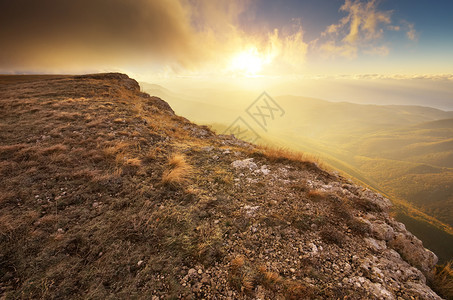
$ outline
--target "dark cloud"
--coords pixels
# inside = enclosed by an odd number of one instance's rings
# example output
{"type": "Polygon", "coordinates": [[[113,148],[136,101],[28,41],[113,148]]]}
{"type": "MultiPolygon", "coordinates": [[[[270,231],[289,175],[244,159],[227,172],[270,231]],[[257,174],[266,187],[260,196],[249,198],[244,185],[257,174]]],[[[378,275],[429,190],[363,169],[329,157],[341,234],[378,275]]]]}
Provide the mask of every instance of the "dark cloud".
{"type": "Polygon", "coordinates": [[[196,34],[191,25],[190,11],[180,0],[34,0],[0,0],[0,70],[41,69],[63,66],[77,67],[92,64],[93,68],[105,66],[140,62],[156,65],[170,63],[186,66],[197,61],[203,54],[197,44],[196,34]]]}

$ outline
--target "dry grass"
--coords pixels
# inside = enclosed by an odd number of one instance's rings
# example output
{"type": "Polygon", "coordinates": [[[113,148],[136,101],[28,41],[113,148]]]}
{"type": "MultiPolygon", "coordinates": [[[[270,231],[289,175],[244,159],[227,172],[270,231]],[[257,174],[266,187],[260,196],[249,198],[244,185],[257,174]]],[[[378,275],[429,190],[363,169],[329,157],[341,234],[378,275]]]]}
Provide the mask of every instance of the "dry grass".
{"type": "Polygon", "coordinates": [[[431,283],[434,289],[442,296],[446,299],[453,299],[453,261],[451,261],[441,266],[436,266],[434,273],[431,280],[431,283]]]}
{"type": "Polygon", "coordinates": [[[242,255],[238,255],[230,262],[229,282],[234,288],[246,294],[251,295],[251,292],[259,285],[263,286],[266,290],[271,291],[271,294],[275,296],[277,294],[284,295],[286,299],[309,299],[313,294],[313,290],[300,281],[287,279],[282,278],[278,273],[269,270],[263,265],[258,265],[258,266],[247,260],[242,255]]]}
{"type": "Polygon", "coordinates": [[[305,154],[301,152],[282,147],[264,146],[260,145],[258,149],[262,152],[263,155],[273,162],[280,162],[289,161],[306,163],[309,162],[314,162],[315,160],[314,158],[305,154]]]}
{"type": "Polygon", "coordinates": [[[114,156],[119,153],[124,151],[131,146],[129,143],[124,142],[120,142],[112,146],[106,147],[103,152],[104,152],[105,156],[109,157],[114,156]]]}
{"type": "Polygon", "coordinates": [[[192,167],[187,161],[185,156],[181,154],[173,154],[168,161],[168,169],[163,172],[162,178],[162,182],[165,184],[174,185],[178,185],[188,183],[189,177],[192,173],[192,167]]]}
{"type": "Polygon", "coordinates": [[[316,190],[311,190],[307,193],[307,197],[312,200],[325,200],[327,197],[328,196],[326,192],[320,190],[314,189],[316,190]]]}
{"type": "Polygon", "coordinates": [[[282,279],[276,272],[268,271],[266,267],[263,265],[258,268],[258,271],[261,276],[261,282],[265,287],[269,289],[273,289],[282,279]]]}
{"type": "Polygon", "coordinates": [[[143,161],[147,163],[151,162],[157,159],[158,159],[158,157],[164,153],[165,153],[165,150],[159,147],[153,147],[155,148],[150,148],[143,158],[143,161]]]}
{"type": "Polygon", "coordinates": [[[228,172],[223,169],[217,168],[212,175],[214,182],[222,184],[225,184],[229,185],[233,183],[234,178],[232,173],[228,172]]]}
{"type": "Polygon", "coordinates": [[[245,262],[245,260],[244,256],[241,255],[237,255],[231,262],[231,267],[233,271],[238,271],[244,266],[245,262]]]}
{"type": "Polygon", "coordinates": [[[130,175],[134,175],[138,172],[141,167],[142,163],[140,159],[136,158],[128,158],[130,159],[126,159],[122,167],[122,173],[125,174],[130,175]]]}

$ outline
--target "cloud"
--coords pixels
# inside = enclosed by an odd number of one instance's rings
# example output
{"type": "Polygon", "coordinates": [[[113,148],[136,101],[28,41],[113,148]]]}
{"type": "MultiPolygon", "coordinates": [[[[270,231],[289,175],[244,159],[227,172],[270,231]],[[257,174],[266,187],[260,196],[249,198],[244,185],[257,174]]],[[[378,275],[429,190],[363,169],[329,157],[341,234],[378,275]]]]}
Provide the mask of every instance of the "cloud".
{"type": "Polygon", "coordinates": [[[80,65],[108,65],[113,62],[123,64],[147,59],[156,62],[173,60],[182,65],[189,66],[198,60],[203,53],[199,52],[187,8],[184,3],[177,0],[136,0],[132,1],[118,0],[82,0],[72,1],[50,0],[13,0],[15,1],[0,1],[0,66],[20,68],[46,68],[64,65],[76,67],[80,65]]]}
{"type": "Polygon", "coordinates": [[[410,75],[406,74],[356,74],[352,75],[338,75],[331,78],[338,79],[346,79],[367,80],[420,80],[443,81],[453,81],[453,74],[414,74],[410,75]]]}
{"type": "Polygon", "coordinates": [[[264,52],[268,56],[270,60],[274,62],[274,67],[279,64],[279,68],[285,68],[287,72],[295,71],[303,65],[306,59],[308,48],[308,44],[303,40],[304,32],[299,20],[293,20],[295,23],[291,29],[283,30],[274,29],[273,33],[269,35],[268,39],[265,43],[265,48],[264,52]]]}
{"type": "Polygon", "coordinates": [[[393,30],[400,30],[397,26],[391,27],[391,11],[382,11],[378,10],[378,2],[375,0],[371,0],[367,2],[362,2],[358,0],[345,0],[345,3],[340,7],[340,11],[347,13],[337,24],[333,24],[327,27],[325,31],[321,34],[321,39],[315,42],[325,54],[332,56],[342,56],[352,58],[356,58],[361,50],[367,54],[375,53],[380,55],[384,55],[388,54],[388,48],[381,45],[376,46],[376,42],[382,38],[384,31],[384,24],[393,30]]]}
{"type": "Polygon", "coordinates": [[[390,25],[386,27],[388,28],[386,29],[388,29],[392,31],[400,31],[401,29],[401,27],[396,25],[390,25]]]}
{"type": "Polygon", "coordinates": [[[232,57],[237,56],[239,52],[253,50],[266,62],[262,72],[296,72],[302,70],[309,52],[352,58],[361,55],[388,55],[389,47],[381,42],[384,30],[405,31],[409,39],[416,40],[417,34],[412,23],[404,22],[397,26],[391,23],[391,11],[379,11],[377,0],[364,1],[346,0],[339,10],[346,15],[336,23],[328,26],[318,39],[308,43],[304,39],[304,31],[300,21],[294,18],[288,27],[252,29],[243,22],[246,16],[248,24],[253,23],[254,6],[258,0],[56,0],[0,0],[0,72],[52,72],[69,73],[120,70],[138,73],[185,74],[212,74],[226,72],[232,57]]]}
{"type": "Polygon", "coordinates": [[[300,63],[304,60],[307,46],[303,41],[303,31],[300,25],[290,32],[272,29],[265,32],[250,34],[241,28],[241,16],[251,8],[254,0],[97,0],[15,0],[13,1],[0,1],[0,71],[73,72],[111,70],[113,65],[118,70],[132,69],[138,72],[202,72],[210,69],[219,72],[229,63],[229,59],[239,51],[247,49],[252,45],[263,55],[272,59],[276,58],[290,65],[289,61],[300,63]]]}
{"type": "Polygon", "coordinates": [[[406,23],[408,29],[407,30],[406,35],[409,40],[413,41],[417,41],[418,39],[418,35],[415,29],[415,27],[413,23],[405,22],[405,25],[406,23]]]}
{"type": "Polygon", "coordinates": [[[358,48],[356,46],[349,44],[345,44],[337,45],[337,44],[334,40],[330,40],[320,45],[319,48],[322,52],[329,55],[330,56],[341,56],[350,58],[354,58],[357,57],[358,48]]]}

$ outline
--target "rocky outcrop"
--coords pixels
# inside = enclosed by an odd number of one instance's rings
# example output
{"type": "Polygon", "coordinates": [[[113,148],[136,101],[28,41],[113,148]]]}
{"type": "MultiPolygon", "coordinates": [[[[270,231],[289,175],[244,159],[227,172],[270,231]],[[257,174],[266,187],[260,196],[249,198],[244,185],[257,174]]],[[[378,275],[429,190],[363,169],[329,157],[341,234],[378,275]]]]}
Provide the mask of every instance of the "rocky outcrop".
{"type": "Polygon", "coordinates": [[[75,79],[79,79],[77,80],[84,79],[93,79],[97,80],[110,81],[115,80],[118,85],[127,89],[127,90],[140,92],[140,87],[137,81],[131,78],[125,74],[119,73],[99,73],[97,74],[90,74],[75,76],[75,79]]]}
{"type": "MultiPolygon", "coordinates": [[[[320,241],[315,237],[320,227],[317,223],[306,224],[315,238],[292,238],[287,240],[291,245],[299,245],[301,256],[323,261],[322,274],[330,274],[339,287],[355,290],[358,296],[363,291],[371,299],[442,299],[429,288],[426,280],[437,261],[436,255],[423,247],[421,241],[407,231],[404,225],[391,218],[388,213],[392,203],[386,198],[368,189],[358,186],[339,177],[321,178],[312,174],[291,171],[292,167],[275,168],[275,166],[260,165],[252,157],[233,161],[231,165],[238,173],[237,185],[245,180],[247,187],[257,181],[257,177],[272,177],[271,185],[289,186],[298,182],[298,178],[304,178],[304,184],[309,190],[316,191],[316,202],[326,199],[322,206],[315,202],[307,203],[306,207],[332,220],[341,217],[330,230],[342,231],[343,223],[348,227],[344,233],[332,239],[339,247],[322,245],[323,235],[335,235],[321,230],[320,241]],[[337,204],[348,205],[348,203],[359,212],[344,211],[344,207],[337,204]],[[337,211],[330,211],[325,207],[333,204],[337,211]],[[259,171],[264,167],[269,172],[263,173],[259,171]],[[360,235],[348,234],[355,231],[360,235]]],[[[262,207],[247,205],[243,207],[244,218],[250,218],[263,213],[262,207]]],[[[284,257],[295,257],[289,252],[278,251],[284,257]]],[[[292,265],[283,263],[280,268],[290,270],[292,265]]],[[[259,230],[255,233],[265,240],[265,236],[259,230]]],[[[293,223],[288,217],[288,224],[293,223]]],[[[273,213],[268,210],[266,214],[273,213]]],[[[282,189],[282,193],[288,190],[282,189]]]]}

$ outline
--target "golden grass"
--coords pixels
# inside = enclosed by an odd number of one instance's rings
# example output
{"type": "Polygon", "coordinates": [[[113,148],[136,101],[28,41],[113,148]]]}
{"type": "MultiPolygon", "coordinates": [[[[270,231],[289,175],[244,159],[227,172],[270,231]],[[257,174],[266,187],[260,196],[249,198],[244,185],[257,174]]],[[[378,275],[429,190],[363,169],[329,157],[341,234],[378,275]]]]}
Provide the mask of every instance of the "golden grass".
{"type": "Polygon", "coordinates": [[[141,165],[141,160],[137,158],[131,158],[126,160],[125,165],[136,167],[140,167],[141,165]]]}
{"type": "Polygon", "coordinates": [[[150,162],[157,159],[159,155],[165,152],[165,150],[159,147],[154,147],[156,148],[152,148],[145,154],[144,159],[145,162],[150,162]]]}
{"type": "Polygon", "coordinates": [[[181,168],[185,167],[187,163],[186,162],[185,156],[181,154],[175,154],[171,156],[168,163],[171,168],[181,168]]]}
{"type": "Polygon", "coordinates": [[[68,150],[68,147],[64,145],[60,144],[56,144],[48,147],[42,148],[39,149],[37,154],[42,155],[48,155],[53,154],[57,152],[64,152],[68,150]]]}
{"type": "Polygon", "coordinates": [[[243,256],[241,255],[237,255],[231,262],[231,268],[234,270],[238,270],[244,266],[245,260],[243,256]]]}
{"type": "Polygon", "coordinates": [[[267,270],[265,266],[261,266],[258,270],[261,275],[262,281],[263,286],[268,287],[266,288],[272,289],[283,280],[282,279],[277,273],[270,271],[267,270]]]}
{"type": "Polygon", "coordinates": [[[447,299],[453,299],[453,261],[451,261],[442,266],[436,266],[433,277],[431,281],[435,290],[442,296],[447,299]]]}
{"type": "Polygon", "coordinates": [[[250,292],[254,287],[254,278],[250,275],[247,274],[243,276],[242,281],[242,287],[248,292],[250,292]]]}
{"type": "Polygon", "coordinates": [[[313,200],[319,200],[326,199],[327,195],[327,193],[323,191],[314,189],[316,190],[311,190],[307,193],[307,197],[313,200]]]}
{"type": "Polygon", "coordinates": [[[173,154],[168,161],[168,169],[163,172],[162,179],[162,183],[167,184],[175,185],[187,183],[189,181],[189,177],[193,169],[187,161],[185,156],[181,154],[173,154]]]}
{"type": "Polygon", "coordinates": [[[261,145],[257,147],[262,153],[266,157],[273,162],[277,162],[281,161],[286,160],[305,163],[310,162],[317,162],[317,159],[304,153],[299,151],[295,151],[288,148],[280,147],[276,147],[265,145],[261,145]]]}
{"type": "Polygon", "coordinates": [[[114,156],[125,149],[131,146],[129,143],[124,142],[120,142],[112,146],[105,148],[104,151],[103,151],[106,156],[114,156]]]}

